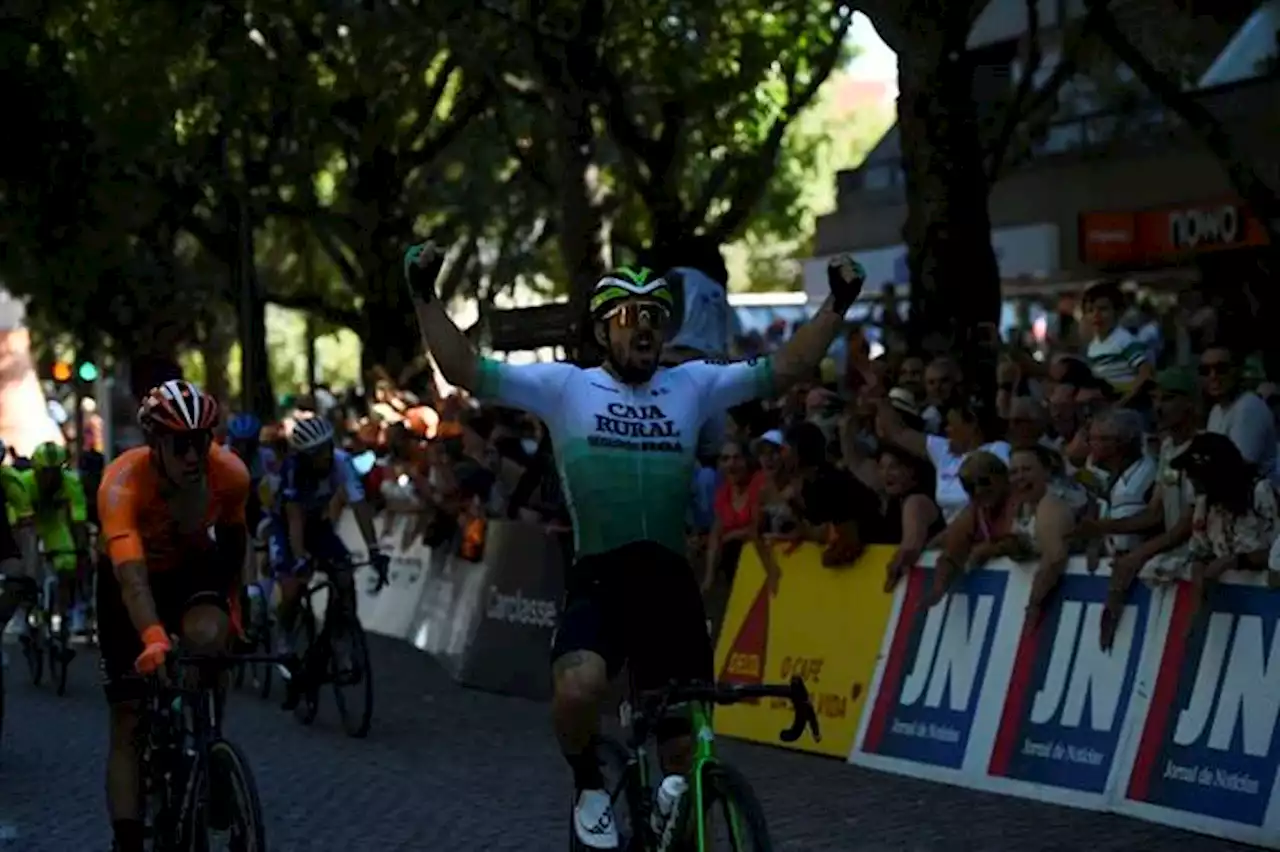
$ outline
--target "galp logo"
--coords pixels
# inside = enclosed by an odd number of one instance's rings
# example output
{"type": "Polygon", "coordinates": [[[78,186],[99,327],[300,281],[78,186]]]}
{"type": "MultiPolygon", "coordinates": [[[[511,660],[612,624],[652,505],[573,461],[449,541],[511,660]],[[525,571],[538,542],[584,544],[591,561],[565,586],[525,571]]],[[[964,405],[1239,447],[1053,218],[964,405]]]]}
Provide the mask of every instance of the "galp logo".
{"type": "Polygon", "coordinates": [[[1057,594],[1039,626],[1023,630],[989,767],[992,775],[1097,793],[1104,791],[1118,743],[1144,641],[1152,596],[1146,586],[1136,584],[1120,620],[1111,652],[1102,651],[1100,631],[1109,580],[1104,577],[1068,575],[1061,579],[1057,594]]]}
{"type": "Polygon", "coordinates": [[[1194,592],[1187,586],[1180,588],[1170,623],[1165,652],[1127,793],[1130,799],[1255,826],[1263,825],[1276,782],[1280,751],[1276,730],[1280,709],[1280,598],[1267,589],[1223,584],[1211,593],[1208,612],[1202,611],[1191,626],[1194,592]]]}
{"type": "Polygon", "coordinates": [[[1007,583],[1008,573],[979,570],[969,573],[941,603],[924,610],[925,591],[932,581],[933,569],[914,569],[905,592],[901,610],[863,746],[865,751],[958,769],[962,763],[1007,583]]]}
{"type": "MultiPolygon", "coordinates": [[[[737,634],[729,647],[718,681],[725,683],[757,685],[763,683],[767,654],[769,623],[769,591],[763,585],[757,593],[740,626],[737,634]]],[[[746,703],[758,703],[758,699],[749,699],[746,703]]]]}

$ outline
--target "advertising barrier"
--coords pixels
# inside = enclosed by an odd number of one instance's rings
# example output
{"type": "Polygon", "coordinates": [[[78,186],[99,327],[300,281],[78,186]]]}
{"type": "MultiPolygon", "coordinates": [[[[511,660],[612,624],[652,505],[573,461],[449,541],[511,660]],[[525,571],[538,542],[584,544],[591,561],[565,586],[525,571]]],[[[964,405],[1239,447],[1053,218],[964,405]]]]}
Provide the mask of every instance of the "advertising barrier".
{"type": "Polygon", "coordinates": [[[1194,618],[1195,593],[1185,582],[1167,593],[1159,630],[1164,638],[1149,711],[1134,730],[1133,756],[1117,788],[1117,811],[1135,816],[1273,848],[1280,848],[1280,797],[1277,793],[1277,771],[1280,766],[1280,734],[1277,730],[1280,703],[1280,596],[1259,576],[1235,576],[1214,590],[1194,618]]]}
{"type": "Polygon", "coordinates": [[[850,763],[930,780],[1098,810],[1108,810],[1271,848],[1280,848],[1280,803],[1276,788],[1280,754],[1276,726],[1280,710],[1280,598],[1266,587],[1265,578],[1228,574],[1193,617],[1195,595],[1187,583],[1155,588],[1136,583],[1120,618],[1110,651],[1101,649],[1100,635],[1109,575],[1107,566],[1091,575],[1083,559],[1072,559],[1061,582],[1034,625],[1027,622],[1026,609],[1036,565],[1000,561],[969,572],[935,607],[923,606],[932,580],[933,555],[927,555],[896,592],[872,687],[871,710],[863,718],[850,763]]]}
{"type": "MultiPolygon", "coordinates": [[[[375,522],[379,545],[390,558],[388,585],[375,593],[375,573],[367,566],[356,574],[357,610],[362,624],[369,632],[404,640],[433,656],[456,681],[478,688],[541,700],[549,697],[549,648],[562,594],[562,556],[557,539],[536,525],[510,521],[490,521],[483,560],[475,562],[453,557],[451,547],[427,548],[417,530],[418,516],[407,513],[383,513],[375,522]]],[[[357,562],[367,559],[367,550],[352,512],[345,511],[338,522],[337,531],[357,562]]]]}
{"type": "MultiPolygon", "coordinates": [[[[965,787],[1120,814],[1280,850],[1280,596],[1262,576],[1229,572],[1200,602],[1189,584],[1135,585],[1118,620],[1111,649],[1099,643],[1110,572],[1106,561],[1091,573],[1084,559],[1073,558],[1053,595],[1030,624],[1026,612],[1037,565],[998,561],[970,571],[936,604],[927,607],[935,559],[927,554],[890,595],[881,590],[890,547],[871,547],[854,566],[827,569],[815,544],[777,551],[780,580],[772,590],[754,547],[742,553],[716,650],[717,675],[730,683],[779,682],[797,674],[807,681],[822,721],[823,742],[803,737],[792,748],[845,758],[853,764],[965,787]]],[[[378,520],[379,543],[392,558],[390,586],[373,595],[371,571],[358,575],[360,618],[369,631],[406,640],[435,656],[457,681],[487,690],[545,699],[549,688],[547,654],[562,592],[562,556],[556,541],[535,525],[492,521],[481,562],[454,559],[451,548],[428,549],[409,527],[411,515],[378,520]]],[[[787,707],[767,701],[717,709],[718,732],[774,746],[792,717],[787,707]]],[[[347,514],[338,529],[358,560],[365,552],[356,524],[347,514]]]]}
{"type": "MultiPolygon", "coordinates": [[[[801,675],[807,684],[820,717],[823,739],[817,744],[807,735],[788,747],[845,758],[851,749],[894,599],[883,591],[885,569],[893,548],[872,547],[851,567],[823,568],[820,546],[807,543],[788,555],[780,549],[774,551],[781,575],[775,596],[769,589],[758,551],[750,546],[743,548],[716,650],[716,665],[720,680],[741,683],[786,682],[792,675],[801,675]]],[[[779,746],[778,734],[792,721],[792,710],[784,700],[716,708],[716,729],[722,734],[779,746]]]]}
{"type": "Polygon", "coordinates": [[[482,600],[477,612],[475,629],[466,646],[457,680],[467,685],[490,691],[542,700],[550,698],[550,647],[563,595],[563,555],[558,538],[538,526],[522,522],[490,521],[485,541],[482,600]]]}

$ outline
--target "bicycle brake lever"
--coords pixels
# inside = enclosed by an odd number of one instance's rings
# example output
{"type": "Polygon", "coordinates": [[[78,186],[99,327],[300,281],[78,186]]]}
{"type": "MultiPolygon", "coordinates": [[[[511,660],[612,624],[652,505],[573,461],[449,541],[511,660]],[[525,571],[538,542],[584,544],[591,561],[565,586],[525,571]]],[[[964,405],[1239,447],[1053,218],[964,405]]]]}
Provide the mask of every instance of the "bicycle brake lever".
{"type": "Polygon", "coordinates": [[[780,733],[779,737],[782,742],[791,743],[798,740],[806,728],[810,729],[815,742],[821,742],[821,737],[816,712],[812,705],[807,689],[801,677],[795,676],[791,680],[791,693],[790,697],[795,715],[792,725],[780,733]]]}

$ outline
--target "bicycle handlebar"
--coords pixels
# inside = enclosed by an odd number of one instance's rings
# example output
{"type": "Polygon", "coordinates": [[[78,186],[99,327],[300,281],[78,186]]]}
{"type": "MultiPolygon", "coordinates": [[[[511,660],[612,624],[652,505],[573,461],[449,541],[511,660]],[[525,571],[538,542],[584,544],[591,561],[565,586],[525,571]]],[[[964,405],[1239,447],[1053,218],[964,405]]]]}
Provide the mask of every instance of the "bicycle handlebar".
{"type": "Polygon", "coordinates": [[[781,698],[789,700],[793,706],[794,716],[793,723],[779,734],[781,741],[789,743],[797,741],[807,727],[816,743],[821,741],[818,718],[803,680],[794,675],[787,684],[685,684],[674,683],[662,689],[646,693],[644,698],[647,715],[655,715],[652,711],[657,708],[659,716],[668,705],[690,701],[695,701],[729,705],[756,698],[781,698]]]}
{"type": "Polygon", "coordinates": [[[212,669],[229,668],[239,664],[251,663],[264,664],[286,664],[292,660],[291,655],[265,654],[245,654],[229,652],[198,653],[175,650],[170,652],[166,660],[166,665],[172,669],[184,666],[205,667],[212,669]]]}

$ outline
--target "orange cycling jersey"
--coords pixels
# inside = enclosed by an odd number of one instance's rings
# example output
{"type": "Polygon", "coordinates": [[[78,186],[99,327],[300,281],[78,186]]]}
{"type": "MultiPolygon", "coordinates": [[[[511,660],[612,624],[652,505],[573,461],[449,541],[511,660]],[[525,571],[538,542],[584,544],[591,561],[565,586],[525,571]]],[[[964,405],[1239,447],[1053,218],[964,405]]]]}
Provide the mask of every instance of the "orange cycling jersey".
{"type": "Polygon", "coordinates": [[[163,572],[177,567],[184,555],[194,549],[208,548],[211,543],[209,529],[216,525],[245,524],[246,503],[250,492],[250,476],[243,462],[229,449],[213,444],[208,455],[208,493],[203,517],[196,533],[184,535],[176,528],[171,500],[162,493],[160,476],[152,465],[150,448],[140,447],[127,450],[106,468],[98,494],[98,505],[101,530],[112,563],[117,566],[141,560],[150,572],[163,572]]]}

